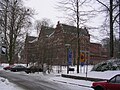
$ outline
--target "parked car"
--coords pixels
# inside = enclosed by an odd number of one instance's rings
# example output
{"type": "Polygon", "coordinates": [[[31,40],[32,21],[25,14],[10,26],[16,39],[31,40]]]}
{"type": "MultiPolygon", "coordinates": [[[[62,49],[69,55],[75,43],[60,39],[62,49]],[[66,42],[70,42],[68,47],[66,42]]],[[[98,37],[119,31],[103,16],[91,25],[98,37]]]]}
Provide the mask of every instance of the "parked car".
{"type": "Polygon", "coordinates": [[[92,88],[94,88],[94,90],[120,90],[120,74],[119,74],[117,75],[116,75],[109,80],[101,82],[95,82],[92,84],[92,88]]]}
{"type": "Polygon", "coordinates": [[[36,66],[32,66],[28,68],[24,71],[28,74],[31,73],[39,72],[42,72],[44,70],[41,68],[36,66]]]}
{"type": "Polygon", "coordinates": [[[5,70],[9,70],[14,66],[16,65],[10,65],[3,68],[5,70]]]}
{"type": "Polygon", "coordinates": [[[13,66],[10,70],[14,72],[21,71],[25,71],[26,69],[26,67],[21,65],[15,65],[17,66],[13,66]]]}

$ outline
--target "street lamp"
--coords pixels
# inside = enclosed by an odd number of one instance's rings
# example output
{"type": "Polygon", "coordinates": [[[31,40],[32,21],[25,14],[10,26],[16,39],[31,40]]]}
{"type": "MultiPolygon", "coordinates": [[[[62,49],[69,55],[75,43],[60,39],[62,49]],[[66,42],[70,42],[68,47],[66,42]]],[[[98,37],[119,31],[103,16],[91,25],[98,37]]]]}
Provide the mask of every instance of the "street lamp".
{"type": "Polygon", "coordinates": [[[65,44],[65,46],[67,49],[67,74],[69,74],[69,57],[68,53],[69,53],[70,44],[65,44]]]}

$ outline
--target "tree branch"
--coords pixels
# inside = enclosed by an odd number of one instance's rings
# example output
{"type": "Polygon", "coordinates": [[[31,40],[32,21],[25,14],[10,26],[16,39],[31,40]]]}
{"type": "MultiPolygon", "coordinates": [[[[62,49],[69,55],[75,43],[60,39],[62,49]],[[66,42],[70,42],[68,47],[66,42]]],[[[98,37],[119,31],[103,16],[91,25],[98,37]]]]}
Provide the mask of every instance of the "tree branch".
{"type": "Polygon", "coordinates": [[[114,23],[115,22],[117,18],[120,14],[120,12],[114,17],[113,22],[114,23]]]}
{"type": "Polygon", "coordinates": [[[104,6],[108,9],[109,12],[110,10],[107,5],[106,5],[102,2],[98,0],[95,0],[104,6]]]}

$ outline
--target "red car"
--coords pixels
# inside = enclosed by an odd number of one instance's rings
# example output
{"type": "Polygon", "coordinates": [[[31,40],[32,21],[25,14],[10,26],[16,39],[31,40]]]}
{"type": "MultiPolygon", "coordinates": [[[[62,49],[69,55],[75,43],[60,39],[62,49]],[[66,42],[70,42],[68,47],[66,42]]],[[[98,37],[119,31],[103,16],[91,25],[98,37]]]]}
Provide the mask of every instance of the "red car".
{"type": "Polygon", "coordinates": [[[5,70],[9,70],[14,66],[16,65],[10,65],[3,68],[5,70]]]}
{"type": "Polygon", "coordinates": [[[92,84],[92,88],[94,88],[94,90],[120,90],[120,74],[119,74],[117,75],[116,75],[109,80],[101,82],[95,82],[92,84]]]}

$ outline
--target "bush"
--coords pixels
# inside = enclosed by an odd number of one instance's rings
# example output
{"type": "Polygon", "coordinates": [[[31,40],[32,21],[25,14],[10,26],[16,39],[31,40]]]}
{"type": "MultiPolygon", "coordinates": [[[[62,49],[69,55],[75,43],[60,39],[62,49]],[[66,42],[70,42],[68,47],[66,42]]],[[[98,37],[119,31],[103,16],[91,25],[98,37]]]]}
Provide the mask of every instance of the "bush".
{"type": "Polygon", "coordinates": [[[114,70],[120,70],[120,59],[111,59],[97,64],[92,68],[92,71],[101,71],[114,70]]]}

